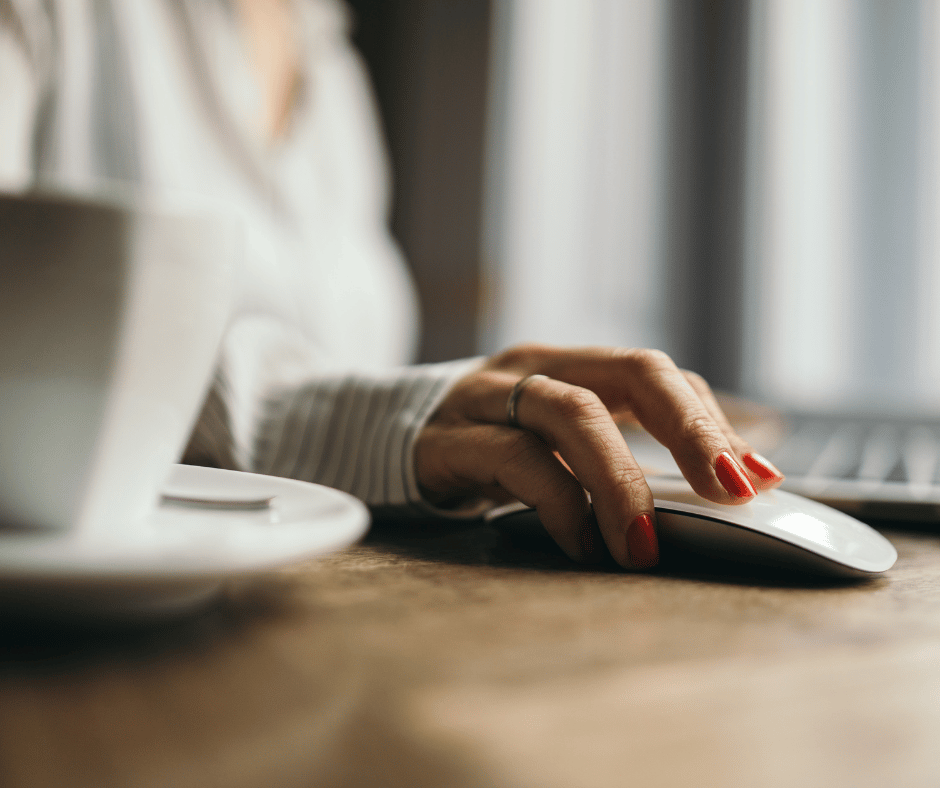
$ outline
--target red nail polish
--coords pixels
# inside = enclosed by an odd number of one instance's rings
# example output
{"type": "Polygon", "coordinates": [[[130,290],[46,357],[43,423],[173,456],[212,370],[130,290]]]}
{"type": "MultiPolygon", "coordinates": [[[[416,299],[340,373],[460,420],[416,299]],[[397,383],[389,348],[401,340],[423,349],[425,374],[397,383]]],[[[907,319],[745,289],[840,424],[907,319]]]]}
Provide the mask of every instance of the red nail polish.
{"type": "Polygon", "coordinates": [[[715,461],[715,472],[720,482],[726,491],[733,496],[740,498],[750,498],[756,496],[756,492],[744,471],[734,458],[727,452],[722,452],[715,461]]]}
{"type": "Polygon", "coordinates": [[[757,476],[762,480],[767,481],[782,481],[785,477],[771,462],[761,455],[754,452],[743,455],[744,464],[757,476]]]}
{"type": "Polygon", "coordinates": [[[659,554],[658,541],[651,516],[645,513],[637,516],[632,522],[627,533],[627,539],[631,562],[636,568],[649,568],[656,565],[659,560],[659,554]]]}

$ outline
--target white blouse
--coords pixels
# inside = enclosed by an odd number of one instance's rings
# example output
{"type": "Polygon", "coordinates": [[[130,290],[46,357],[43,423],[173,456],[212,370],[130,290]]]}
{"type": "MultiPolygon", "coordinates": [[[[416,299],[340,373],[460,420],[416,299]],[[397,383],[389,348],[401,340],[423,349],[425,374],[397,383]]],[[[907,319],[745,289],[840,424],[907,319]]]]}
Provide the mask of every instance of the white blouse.
{"type": "Polygon", "coordinates": [[[215,381],[191,442],[188,457],[227,467],[304,479],[344,489],[374,506],[424,506],[413,473],[413,445],[419,430],[452,383],[480,360],[407,367],[416,339],[416,300],[406,270],[387,229],[387,162],[378,137],[376,116],[362,65],[348,43],[344,8],[329,0],[300,0],[295,4],[304,75],[287,134],[271,144],[260,125],[262,99],[235,10],[227,0],[0,0],[0,182],[6,190],[61,189],[93,194],[118,181],[149,196],[192,194],[239,218],[245,231],[245,252],[238,279],[236,317],[223,345],[215,381]]]}

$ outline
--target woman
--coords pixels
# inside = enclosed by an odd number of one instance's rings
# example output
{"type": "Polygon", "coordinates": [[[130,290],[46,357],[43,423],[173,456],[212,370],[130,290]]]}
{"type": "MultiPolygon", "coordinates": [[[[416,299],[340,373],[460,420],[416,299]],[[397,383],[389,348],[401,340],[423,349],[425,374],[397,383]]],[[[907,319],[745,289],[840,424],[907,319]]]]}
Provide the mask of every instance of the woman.
{"type": "Polygon", "coordinates": [[[188,457],[220,465],[316,481],[350,491],[374,507],[409,507],[451,515],[478,512],[486,501],[517,498],[536,507],[545,526],[568,555],[577,560],[594,560],[607,550],[624,568],[647,568],[659,560],[651,494],[615,423],[633,417],[670,449],[693,488],[708,499],[727,504],[744,503],[759,490],[778,485],[783,476],[733,432],[703,379],[678,369],[666,355],[652,350],[519,348],[489,358],[407,368],[416,330],[413,293],[386,227],[385,162],[361,65],[347,43],[344,9],[329,0],[138,0],[0,0],[0,177],[12,188],[54,188],[93,194],[116,181],[152,196],[192,192],[240,218],[245,230],[245,260],[239,275],[238,315],[225,341],[215,382],[191,442],[188,457]]]}

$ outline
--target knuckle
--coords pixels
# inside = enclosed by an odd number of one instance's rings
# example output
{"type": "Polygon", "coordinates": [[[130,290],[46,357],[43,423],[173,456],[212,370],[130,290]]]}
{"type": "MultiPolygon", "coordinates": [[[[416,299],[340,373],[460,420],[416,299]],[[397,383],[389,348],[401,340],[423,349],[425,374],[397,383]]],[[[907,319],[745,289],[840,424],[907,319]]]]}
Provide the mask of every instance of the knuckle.
{"type": "Polygon", "coordinates": [[[592,391],[583,387],[567,386],[551,396],[550,403],[552,408],[560,419],[582,422],[588,420],[592,420],[602,417],[607,411],[599,397],[592,391]]]}
{"type": "Polygon", "coordinates": [[[710,386],[703,376],[696,372],[688,370],[683,370],[683,373],[690,384],[697,390],[710,390],[710,386]]]}
{"type": "Polygon", "coordinates": [[[623,464],[618,467],[611,469],[599,484],[593,491],[611,498],[622,498],[632,502],[642,498],[646,481],[644,473],[638,466],[631,464],[623,464]]]}
{"type": "Polygon", "coordinates": [[[624,359],[635,373],[645,377],[660,374],[667,371],[671,372],[678,369],[669,355],[659,349],[636,348],[625,351],[624,359]]]}
{"type": "Polygon", "coordinates": [[[613,486],[620,489],[624,489],[631,493],[635,493],[639,489],[646,484],[645,475],[639,466],[631,464],[627,465],[623,465],[613,472],[611,482],[613,486]]]}
{"type": "Polygon", "coordinates": [[[705,444],[714,443],[721,440],[722,434],[720,430],[714,422],[709,418],[705,416],[697,416],[683,422],[678,432],[679,438],[684,442],[694,444],[705,444]]]}

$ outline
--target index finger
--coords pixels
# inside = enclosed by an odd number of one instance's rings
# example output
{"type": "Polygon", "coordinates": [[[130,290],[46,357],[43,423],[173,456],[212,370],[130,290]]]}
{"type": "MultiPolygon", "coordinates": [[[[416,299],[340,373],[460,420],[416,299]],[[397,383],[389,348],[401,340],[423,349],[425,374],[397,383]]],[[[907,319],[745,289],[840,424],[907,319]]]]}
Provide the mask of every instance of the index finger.
{"type": "Polygon", "coordinates": [[[499,362],[512,366],[537,366],[537,370],[554,378],[589,389],[597,394],[609,410],[629,408],[647,431],[670,450],[681,470],[697,493],[710,500],[726,504],[744,503],[757,495],[753,485],[737,458],[735,449],[725,432],[682,372],[666,354],[656,350],[595,348],[569,350],[529,347],[503,354],[499,362]]]}

